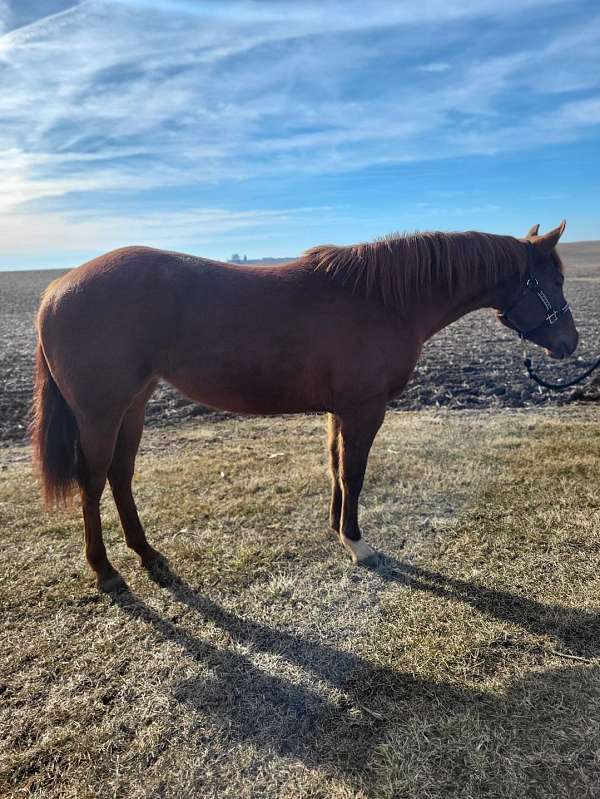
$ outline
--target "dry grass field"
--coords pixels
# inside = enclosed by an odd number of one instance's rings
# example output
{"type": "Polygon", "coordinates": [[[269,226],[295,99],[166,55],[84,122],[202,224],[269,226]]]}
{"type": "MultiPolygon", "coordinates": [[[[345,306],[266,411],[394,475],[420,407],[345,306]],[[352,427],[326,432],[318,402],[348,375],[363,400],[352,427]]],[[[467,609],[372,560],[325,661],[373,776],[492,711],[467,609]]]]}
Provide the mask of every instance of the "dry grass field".
{"type": "Polygon", "coordinates": [[[312,417],[210,421],[201,418],[176,428],[146,431],[136,479],[137,497],[151,540],[169,559],[171,569],[150,579],[124,547],[111,499],[105,497],[106,541],[131,590],[113,597],[97,594],[81,553],[81,522],[77,508],[49,515],[40,506],[24,445],[0,449],[1,606],[0,721],[0,794],[4,797],[165,797],[381,799],[457,797],[599,797],[600,791],[600,441],[597,406],[510,412],[390,412],[374,446],[360,511],[367,540],[386,553],[377,571],[354,569],[326,526],[327,485],[323,419],[312,417]]]}

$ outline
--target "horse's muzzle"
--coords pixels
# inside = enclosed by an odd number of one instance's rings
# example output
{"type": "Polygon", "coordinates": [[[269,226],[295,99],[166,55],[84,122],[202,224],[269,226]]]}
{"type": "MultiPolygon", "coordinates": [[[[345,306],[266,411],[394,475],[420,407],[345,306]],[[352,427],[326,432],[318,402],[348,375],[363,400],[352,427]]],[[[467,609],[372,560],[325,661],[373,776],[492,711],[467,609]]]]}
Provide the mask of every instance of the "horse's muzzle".
{"type": "Polygon", "coordinates": [[[578,345],[578,333],[575,329],[570,341],[563,341],[553,348],[546,348],[545,351],[548,356],[554,359],[561,360],[569,357],[574,353],[578,345]]]}

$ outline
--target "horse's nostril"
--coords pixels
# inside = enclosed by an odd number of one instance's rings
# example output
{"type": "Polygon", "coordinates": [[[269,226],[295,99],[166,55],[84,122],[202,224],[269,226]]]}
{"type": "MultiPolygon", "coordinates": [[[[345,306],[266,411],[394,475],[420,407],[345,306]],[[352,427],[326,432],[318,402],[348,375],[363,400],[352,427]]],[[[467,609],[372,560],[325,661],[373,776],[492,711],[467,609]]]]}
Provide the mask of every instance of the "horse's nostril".
{"type": "Polygon", "coordinates": [[[566,358],[570,356],[573,352],[574,351],[574,347],[569,346],[569,344],[565,343],[563,343],[560,348],[561,358],[566,358]]]}
{"type": "Polygon", "coordinates": [[[566,358],[570,354],[568,345],[562,343],[551,349],[547,351],[550,356],[555,359],[562,359],[566,358]]]}
{"type": "Polygon", "coordinates": [[[578,346],[579,342],[579,334],[577,330],[575,330],[574,340],[573,345],[570,351],[570,354],[573,354],[576,350],[578,346]]]}

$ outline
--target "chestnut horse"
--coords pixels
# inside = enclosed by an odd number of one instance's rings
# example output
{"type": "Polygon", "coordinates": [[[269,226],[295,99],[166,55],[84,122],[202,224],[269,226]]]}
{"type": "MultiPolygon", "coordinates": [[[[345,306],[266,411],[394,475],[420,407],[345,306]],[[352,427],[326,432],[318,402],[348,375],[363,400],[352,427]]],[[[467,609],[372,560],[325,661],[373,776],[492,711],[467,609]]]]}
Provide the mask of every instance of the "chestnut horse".
{"type": "Polygon", "coordinates": [[[101,256],[65,274],[46,289],[37,318],[38,343],[32,430],[34,452],[49,503],[64,499],[78,486],[82,501],[87,559],[103,590],[115,590],[125,585],[108,559],[102,536],[99,503],[108,477],[127,543],[148,567],[160,556],[148,543],[132,495],[131,484],[147,401],[161,378],[189,397],[211,407],[247,414],[328,413],[331,486],[330,522],[355,563],[372,564],[377,555],[362,541],[356,513],[369,452],[390,400],[400,395],[412,373],[425,340],[470,311],[484,307],[496,308],[502,321],[560,359],[574,352],[578,336],[562,290],[562,265],[554,250],[565,224],[541,237],[536,225],[524,239],[475,232],[399,235],[355,246],[318,246],[291,262],[273,267],[247,267],[143,247],[126,247],[101,256]]]}

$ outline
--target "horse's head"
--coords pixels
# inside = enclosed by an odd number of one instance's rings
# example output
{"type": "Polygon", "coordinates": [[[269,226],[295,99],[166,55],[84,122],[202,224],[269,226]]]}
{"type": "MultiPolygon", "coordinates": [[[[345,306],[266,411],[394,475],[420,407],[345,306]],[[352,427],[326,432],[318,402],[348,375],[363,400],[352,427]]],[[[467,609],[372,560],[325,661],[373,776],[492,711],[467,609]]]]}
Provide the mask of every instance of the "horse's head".
{"type": "Polygon", "coordinates": [[[564,276],[561,262],[555,248],[567,224],[563,221],[560,226],[544,235],[539,235],[539,225],[533,226],[523,240],[527,247],[528,267],[518,286],[508,287],[506,302],[497,317],[503,324],[519,333],[523,337],[544,348],[551,357],[559,359],[570,356],[577,347],[578,333],[563,291],[564,276]]]}

